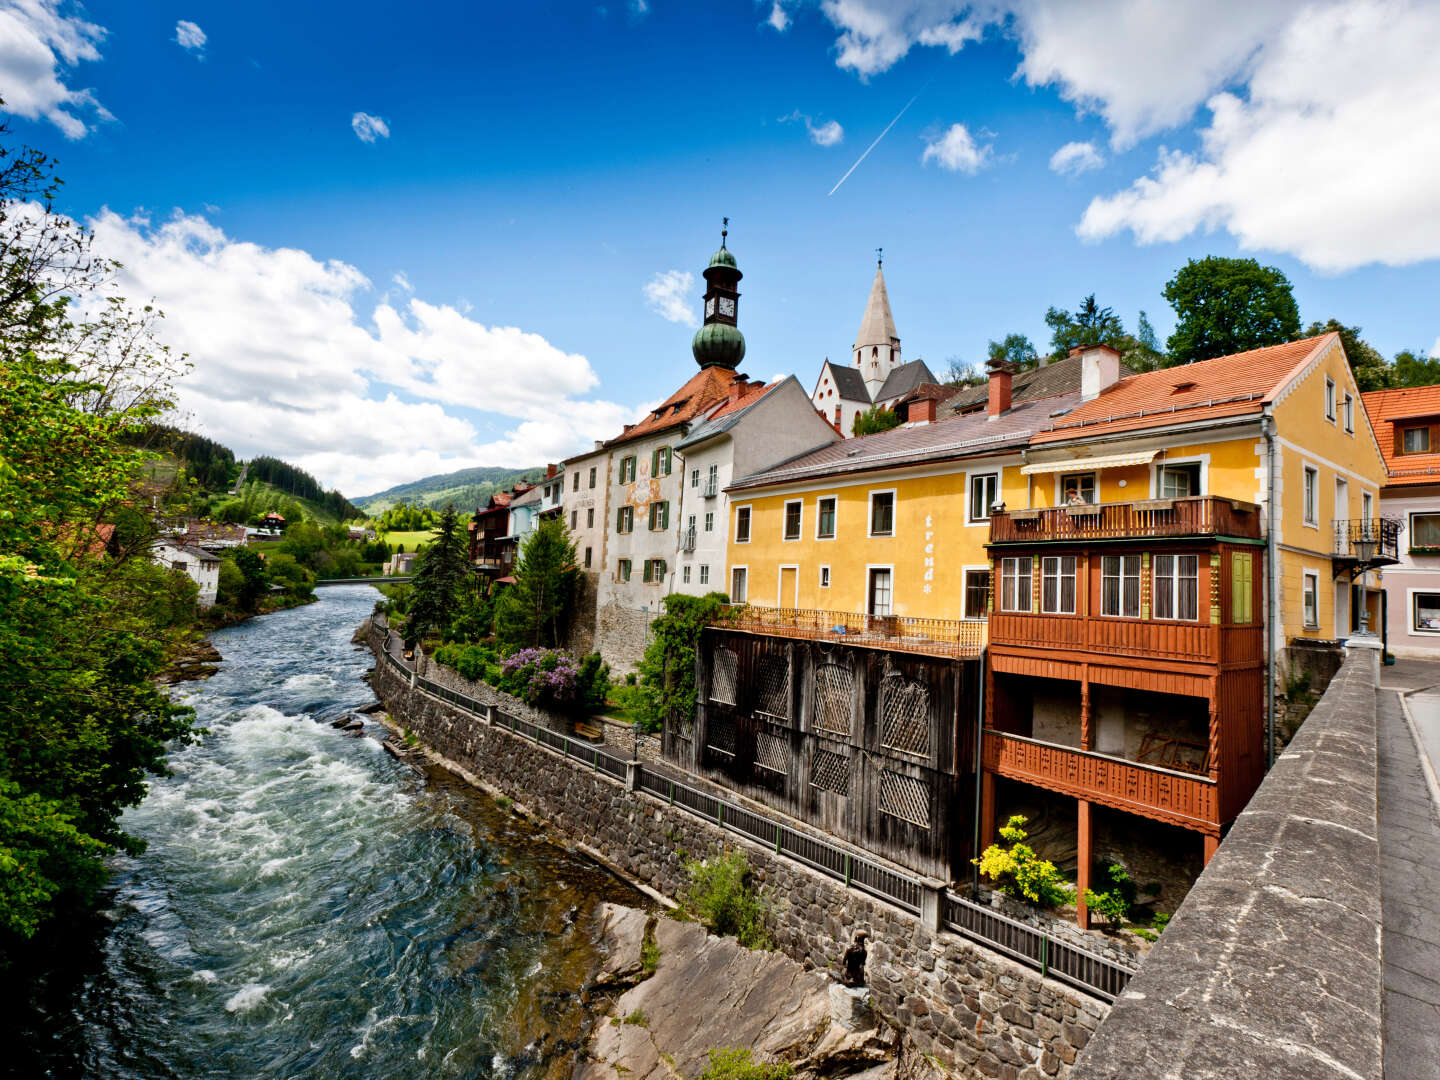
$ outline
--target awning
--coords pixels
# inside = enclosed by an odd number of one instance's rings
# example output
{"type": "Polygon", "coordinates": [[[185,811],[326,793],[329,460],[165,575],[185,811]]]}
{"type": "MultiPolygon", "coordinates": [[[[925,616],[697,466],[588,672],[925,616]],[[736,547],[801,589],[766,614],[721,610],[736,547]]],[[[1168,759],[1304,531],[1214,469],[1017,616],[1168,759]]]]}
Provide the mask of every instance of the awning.
{"type": "Polygon", "coordinates": [[[1026,464],[1021,469],[1022,475],[1092,472],[1107,468],[1113,468],[1147,464],[1153,460],[1159,452],[1158,449],[1138,452],[1026,464]]]}

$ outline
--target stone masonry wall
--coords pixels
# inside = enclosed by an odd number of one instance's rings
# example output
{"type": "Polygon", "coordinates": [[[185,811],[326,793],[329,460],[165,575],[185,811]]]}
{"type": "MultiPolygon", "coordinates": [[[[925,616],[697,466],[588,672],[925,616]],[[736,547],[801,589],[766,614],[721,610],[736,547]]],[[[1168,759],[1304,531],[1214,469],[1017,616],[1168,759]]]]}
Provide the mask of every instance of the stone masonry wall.
{"type": "MultiPolygon", "coordinates": [[[[600,653],[618,678],[636,670],[645,652],[650,614],[626,606],[614,599],[597,607],[595,618],[594,650],[600,653]]],[[[657,610],[652,614],[657,616],[664,612],[657,610]]]]}
{"type": "MultiPolygon", "coordinates": [[[[948,933],[930,934],[915,917],[849,889],[646,794],[626,791],[624,785],[411,687],[404,676],[383,661],[375,669],[374,686],[393,718],[451,764],[510,794],[561,832],[591,847],[628,875],[671,897],[685,888],[684,852],[703,854],[728,846],[743,848],[773,907],[772,928],[779,949],[807,966],[835,971],[855,929],[864,928],[872,934],[868,978],[880,1015],[904,1028],[917,1047],[971,1076],[1023,1080],[1064,1076],[1109,1007],[948,933]]],[[[372,628],[369,643],[378,653],[382,632],[372,628]]]]}
{"type": "Polygon", "coordinates": [[[1377,647],[1355,648],[1264,781],[1081,1057],[1072,1080],[1262,1077],[1266,1080],[1380,1080],[1382,1073],[1381,1018],[1382,984],[1380,867],[1377,810],[1377,647]]]}

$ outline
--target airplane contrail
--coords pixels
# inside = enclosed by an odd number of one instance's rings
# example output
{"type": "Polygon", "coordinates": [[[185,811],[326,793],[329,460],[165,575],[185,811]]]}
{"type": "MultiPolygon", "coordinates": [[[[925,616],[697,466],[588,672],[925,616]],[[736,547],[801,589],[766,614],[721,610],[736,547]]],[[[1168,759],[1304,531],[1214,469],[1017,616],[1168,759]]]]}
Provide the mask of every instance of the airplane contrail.
{"type": "Polygon", "coordinates": [[[918,97],[918,93],[904,106],[896,116],[866,149],[830,191],[827,196],[833,195],[835,192],[865,159],[911,106],[918,97]]]}

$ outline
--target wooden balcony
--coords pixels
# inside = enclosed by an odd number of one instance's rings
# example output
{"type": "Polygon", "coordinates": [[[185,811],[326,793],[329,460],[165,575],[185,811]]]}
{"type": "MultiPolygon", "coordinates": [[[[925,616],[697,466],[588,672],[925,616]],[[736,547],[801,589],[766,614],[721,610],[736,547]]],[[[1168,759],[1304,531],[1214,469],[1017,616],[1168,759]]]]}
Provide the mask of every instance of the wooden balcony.
{"type": "Polygon", "coordinates": [[[1185,661],[1232,665],[1261,662],[1263,646],[1260,626],[1222,627],[1207,623],[1104,617],[1093,617],[994,612],[990,617],[989,642],[994,645],[1185,661]]]}
{"type": "Polygon", "coordinates": [[[943,657],[976,658],[985,642],[986,623],[978,621],[944,620],[891,615],[881,616],[817,609],[773,608],[756,605],[734,606],[716,620],[715,625],[771,636],[816,640],[943,657]]]}
{"type": "Polygon", "coordinates": [[[990,544],[1011,544],[1225,536],[1249,539],[1260,539],[1260,512],[1254,504],[1213,496],[1075,505],[1035,510],[1013,510],[997,512],[990,519],[990,544]]]}
{"type": "Polygon", "coordinates": [[[983,767],[992,773],[1081,799],[1212,834],[1219,830],[1217,784],[1208,778],[987,729],[983,741],[983,767]]]}

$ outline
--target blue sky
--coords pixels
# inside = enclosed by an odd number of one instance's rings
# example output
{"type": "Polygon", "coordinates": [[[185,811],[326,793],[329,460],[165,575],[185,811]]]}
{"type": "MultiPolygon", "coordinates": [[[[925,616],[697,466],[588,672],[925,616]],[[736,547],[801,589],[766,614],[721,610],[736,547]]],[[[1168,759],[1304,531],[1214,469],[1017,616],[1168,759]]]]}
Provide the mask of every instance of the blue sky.
{"type": "Polygon", "coordinates": [[[0,82],[16,136],[61,158],[64,211],[95,222],[101,247],[125,261],[120,287],[167,310],[166,336],[196,362],[181,390],[191,422],[244,454],[276,452],[354,494],[469,464],[534,464],[581,450],[694,372],[688,344],[722,214],[744,275],[741,319],[752,377],[793,371],[809,386],[823,357],[847,354],[880,247],[906,358],[981,360],[988,340],[1018,330],[1045,344],[1044,310],[1094,293],[1132,325],[1144,309],[1163,337],[1174,325],[1163,284],[1191,256],[1247,254],[1286,271],[1305,317],[1358,323],[1381,352],[1440,347],[1440,81],[1434,72],[1440,25],[1435,6],[1397,2],[1217,3],[1191,13],[1139,0],[968,5],[940,0],[492,5],[64,3],[57,0],[0,0],[0,82]],[[833,185],[912,97],[915,103],[833,196],[833,185]]]}

